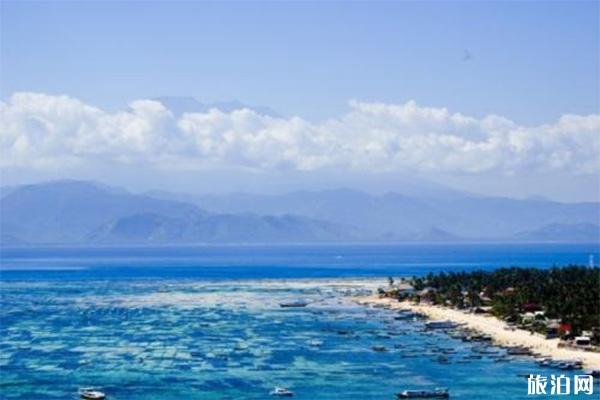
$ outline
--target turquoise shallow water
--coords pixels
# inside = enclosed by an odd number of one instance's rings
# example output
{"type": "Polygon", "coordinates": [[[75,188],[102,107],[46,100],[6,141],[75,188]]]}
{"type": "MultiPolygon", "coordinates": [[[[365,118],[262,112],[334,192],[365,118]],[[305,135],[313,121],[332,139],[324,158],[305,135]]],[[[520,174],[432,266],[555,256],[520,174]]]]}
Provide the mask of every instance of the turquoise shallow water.
{"type": "Polygon", "coordinates": [[[1,399],[75,399],[78,386],[99,386],[113,399],[265,399],[275,385],[290,387],[299,399],[392,399],[394,393],[404,388],[449,387],[453,399],[526,399],[527,382],[520,374],[539,373],[545,375],[558,372],[538,367],[531,358],[523,357],[507,362],[497,362],[489,355],[473,360],[475,344],[453,339],[443,332],[425,331],[423,321],[397,321],[395,312],[354,305],[350,296],[361,291],[360,286],[339,280],[171,281],[167,284],[156,280],[88,281],[22,281],[4,282],[2,287],[0,377],[1,399]],[[311,301],[307,308],[282,309],[278,303],[298,298],[311,301]],[[373,345],[384,345],[388,351],[378,352],[372,350],[373,345]],[[442,364],[437,357],[444,352],[450,360],[442,364]],[[323,341],[317,348],[314,340],[323,341]]]}
{"type": "Polygon", "coordinates": [[[591,252],[598,256],[598,245],[465,245],[216,247],[178,248],[75,248],[1,249],[0,264],[0,399],[76,399],[79,386],[98,386],[113,399],[265,399],[274,386],[290,387],[299,399],[392,399],[395,393],[406,388],[448,387],[456,399],[528,399],[525,374],[558,374],[562,372],[538,367],[530,357],[518,357],[508,362],[496,362],[492,354],[480,356],[472,344],[452,338],[442,332],[424,331],[422,321],[397,321],[393,311],[356,306],[350,297],[370,283],[353,284],[348,278],[367,277],[383,285],[387,275],[411,275],[443,270],[490,269],[508,265],[548,267],[554,264],[586,263],[591,252]],[[310,306],[300,309],[281,309],[280,302],[299,298],[310,300],[310,306]],[[386,352],[372,351],[374,345],[386,346],[386,352]],[[448,363],[438,361],[439,354],[447,354],[448,363]]]}

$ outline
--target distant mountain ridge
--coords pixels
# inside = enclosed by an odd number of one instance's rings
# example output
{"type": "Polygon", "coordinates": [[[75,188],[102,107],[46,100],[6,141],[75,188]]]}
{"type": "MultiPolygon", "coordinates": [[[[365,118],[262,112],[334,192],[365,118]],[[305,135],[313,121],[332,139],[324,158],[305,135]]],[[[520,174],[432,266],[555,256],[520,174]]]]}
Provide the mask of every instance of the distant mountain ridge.
{"type": "Polygon", "coordinates": [[[56,181],[37,184],[7,187],[0,190],[0,243],[5,246],[34,244],[147,244],[349,242],[452,242],[468,240],[497,241],[599,242],[600,203],[567,204],[540,199],[519,200],[455,194],[439,195],[433,190],[421,197],[394,193],[377,196],[349,189],[293,192],[281,195],[234,194],[230,195],[191,195],[156,192],[133,194],[123,189],[86,181],[56,181]]]}
{"type": "MultiPolygon", "coordinates": [[[[333,222],[349,224],[361,229],[369,237],[379,239],[417,237],[427,232],[432,241],[442,238],[434,232],[446,232],[448,239],[495,240],[525,240],[524,232],[529,232],[528,240],[533,240],[536,236],[541,240],[553,240],[550,236],[535,232],[540,228],[555,224],[557,228],[554,233],[563,240],[568,240],[570,232],[575,234],[570,225],[585,224],[597,227],[600,220],[600,203],[562,203],[540,199],[517,199],[477,196],[469,194],[428,192],[421,196],[398,193],[389,193],[377,196],[350,189],[337,189],[320,191],[303,191],[277,195],[232,194],[224,195],[176,195],[158,192],[151,193],[156,197],[182,200],[193,203],[204,209],[215,212],[246,212],[252,209],[255,213],[276,215],[290,213],[333,222]],[[561,226],[567,231],[560,233],[561,226]]],[[[574,235],[573,240],[585,240],[581,232],[574,235]]],[[[596,235],[588,235],[588,240],[595,240],[596,235]]],[[[594,231],[588,227],[587,233],[594,231]]]]}
{"type": "Polygon", "coordinates": [[[225,214],[209,213],[192,204],[155,198],[149,196],[132,194],[120,189],[116,189],[91,182],[71,181],[60,181],[33,185],[26,185],[14,188],[0,199],[0,227],[2,242],[8,245],[19,244],[86,244],[95,243],[128,244],[242,242],[268,242],[337,241],[352,238],[352,228],[299,216],[260,216],[250,213],[238,214],[225,214]]]}
{"type": "Polygon", "coordinates": [[[549,241],[564,242],[591,241],[600,243],[600,226],[595,224],[582,223],[580,224],[550,224],[531,231],[522,232],[517,235],[520,239],[534,241],[549,241]]]}

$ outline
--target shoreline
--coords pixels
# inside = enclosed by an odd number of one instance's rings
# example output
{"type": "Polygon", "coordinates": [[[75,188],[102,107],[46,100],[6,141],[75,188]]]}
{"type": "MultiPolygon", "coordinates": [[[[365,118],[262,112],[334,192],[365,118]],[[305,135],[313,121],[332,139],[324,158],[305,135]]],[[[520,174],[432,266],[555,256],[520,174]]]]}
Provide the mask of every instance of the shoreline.
{"type": "Polygon", "coordinates": [[[355,297],[355,301],[362,305],[384,305],[393,310],[406,309],[423,314],[434,320],[449,320],[491,336],[495,344],[506,346],[523,346],[535,353],[558,360],[563,359],[580,359],[583,363],[584,368],[593,369],[600,369],[600,353],[583,351],[574,349],[558,347],[559,339],[546,339],[538,334],[530,334],[530,332],[518,329],[512,330],[502,321],[493,316],[486,316],[474,314],[469,314],[453,309],[434,305],[422,304],[416,304],[406,301],[401,302],[390,298],[381,298],[377,294],[372,295],[355,297]]]}

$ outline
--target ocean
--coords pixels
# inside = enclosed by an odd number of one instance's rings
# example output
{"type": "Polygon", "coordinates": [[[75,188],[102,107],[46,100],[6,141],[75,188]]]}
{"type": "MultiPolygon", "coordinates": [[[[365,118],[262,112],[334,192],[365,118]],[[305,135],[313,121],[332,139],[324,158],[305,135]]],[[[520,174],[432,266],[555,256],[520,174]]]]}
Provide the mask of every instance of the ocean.
{"type": "MultiPolygon", "coordinates": [[[[540,245],[503,244],[417,245],[391,246],[343,245],[301,246],[229,246],[105,248],[22,248],[2,249],[0,263],[0,399],[76,399],[78,387],[99,387],[112,399],[266,399],[275,385],[290,388],[298,399],[391,399],[401,390],[446,387],[455,399],[528,399],[526,374],[547,376],[549,393],[551,376],[564,374],[571,379],[582,372],[568,372],[539,367],[531,357],[503,357],[505,350],[493,347],[482,350],[480,345],[454,338],[443,332],[425,330],[423,320],[397,320],[395,311],[356,305],[351,296],[387,283],[386,277],[412,276],[441,271],[487,269],[513,265],[546,268],[553,265],[588,264],[591,253],[600,261],[598,244],[540,245]],[[309,303],[305,308],[281,308],[280,303],[300,299],[309,303]]],[[[571,394],[562,398],[587,398],[571,394]]]]}

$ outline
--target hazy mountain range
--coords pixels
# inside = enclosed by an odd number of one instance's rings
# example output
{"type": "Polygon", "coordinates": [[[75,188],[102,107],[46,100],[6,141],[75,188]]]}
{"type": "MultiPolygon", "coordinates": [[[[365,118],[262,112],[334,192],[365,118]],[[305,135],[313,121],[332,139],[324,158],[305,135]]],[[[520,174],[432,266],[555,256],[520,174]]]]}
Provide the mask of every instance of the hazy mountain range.
{"type": "Polygon", "coordinates": [[[421,236],[429,232],[436,236],[422,240],[437,239],[509,240],[555,240],[547,233],[554,232],[557,240],[574,240],[592,240],[598,237],[598,222],[600,218],[600,203],[561,203],[543,199],[515,199],[477,196],[470,194],[459,195],[456,191],[430,191],[423,195],[394,193],[377,196],[349,189],[321,191],[302,191],[279,195],[232,194],[228,195],[176,195],[165,192],[149,192],[152,196],[167,199],[176,199],[195,204],[204,209],[219,212],[237,213],[250,211],[260,214],[278,215],[289,213],[356,227],[369,237],[377,239],[404,239],[421,236]],[[591,233],[583,239],[582,232],[591,233]]]}
{"type": "Polygon", "coordinates": [[[0,189],[0,229],[2,245],[49,244],[172,244],[217,243],[365,242],[489,240],[506,241],[600,241],[600,203],[560,203],[542,199],[523,200],[477,196],[453,191],[427,191],[422,195],[393,193],[377,196],[354,190],[301,191],[280,195],[231,194],[225,195],[193,195],[154,191],[143,194],[134,194],[122,189],[91,182],[77,181],[56,181],[38,184],[6,187],[0,189]]]}

